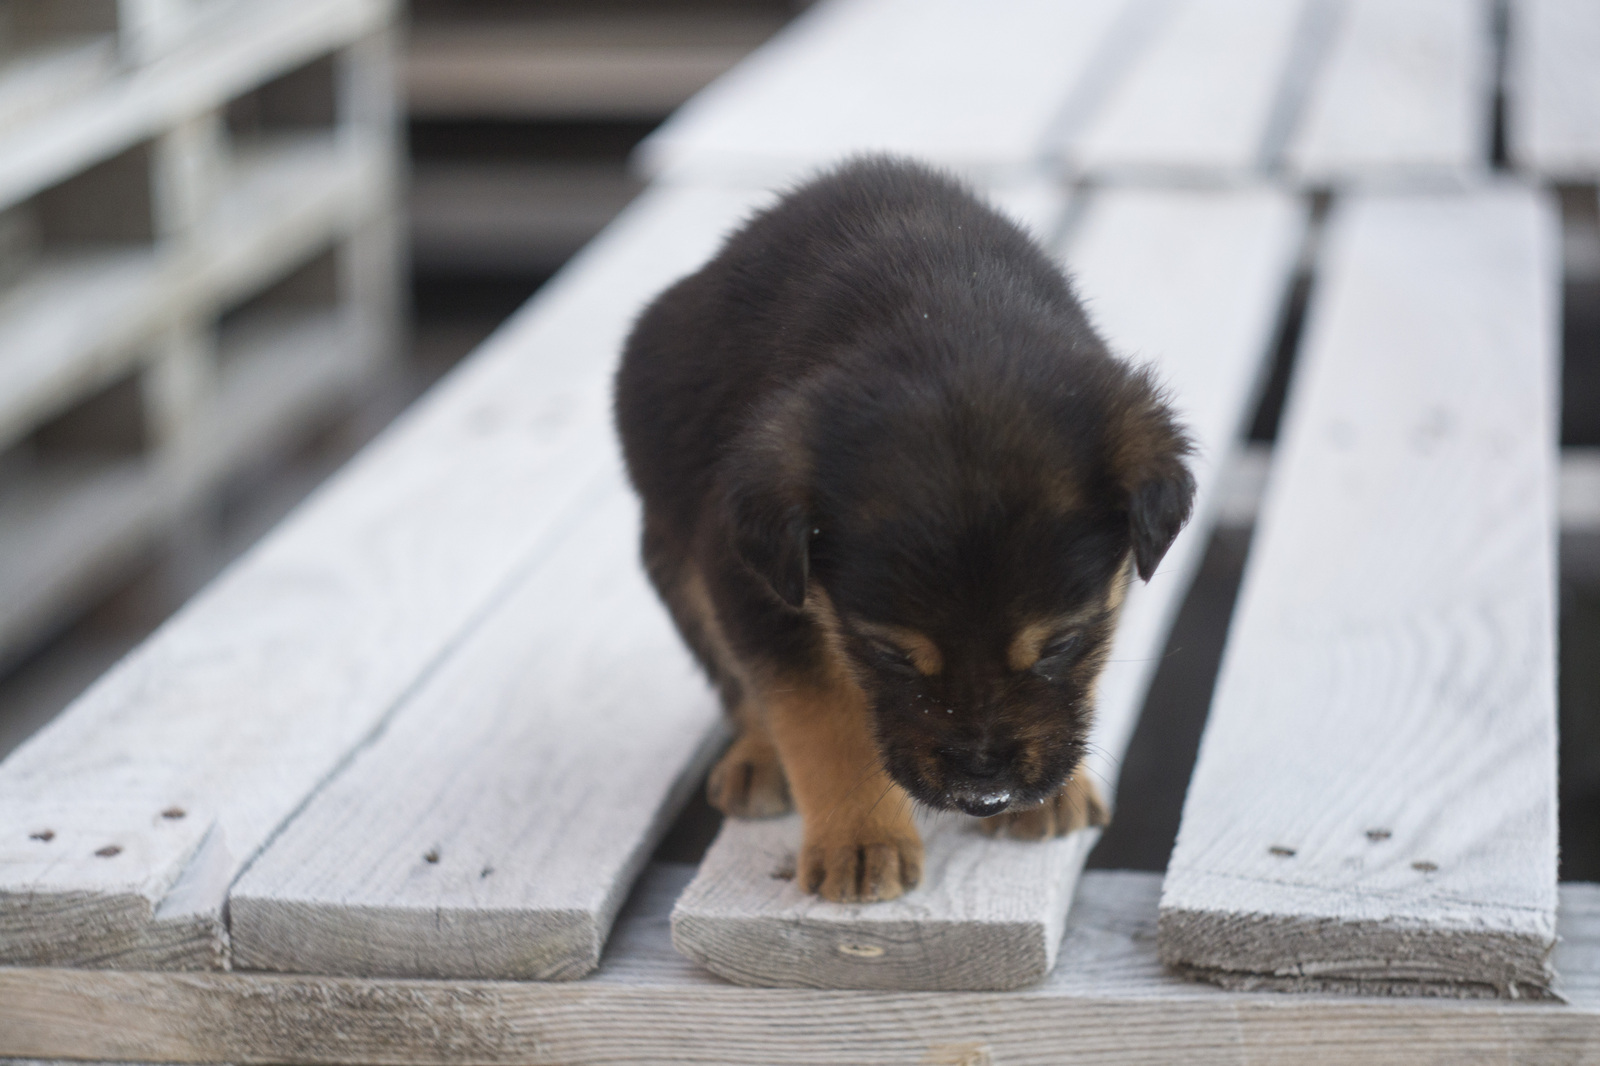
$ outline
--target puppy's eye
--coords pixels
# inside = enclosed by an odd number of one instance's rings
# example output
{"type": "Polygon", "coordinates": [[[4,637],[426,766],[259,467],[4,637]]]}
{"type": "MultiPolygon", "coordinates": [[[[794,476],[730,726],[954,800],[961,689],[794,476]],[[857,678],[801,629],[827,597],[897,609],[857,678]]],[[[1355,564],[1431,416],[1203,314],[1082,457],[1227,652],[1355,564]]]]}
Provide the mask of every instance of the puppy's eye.
{"type": "Polygon", "coordinates": [[[1081,642],[1081,634],[1073,633],[1056,638],[1041,648],[1036,665],[1048,663],[1055,666],[1058,661],[1074,653],[1079,649],[1081,642]]]}
{"type": "Polygon", "coordinates": [[[872,640],[869,645],[878,661],[884,665],[898,672],[913,674],[918,672],[914,662],[907,654],[897,647],[882,641],[872,640]]]}

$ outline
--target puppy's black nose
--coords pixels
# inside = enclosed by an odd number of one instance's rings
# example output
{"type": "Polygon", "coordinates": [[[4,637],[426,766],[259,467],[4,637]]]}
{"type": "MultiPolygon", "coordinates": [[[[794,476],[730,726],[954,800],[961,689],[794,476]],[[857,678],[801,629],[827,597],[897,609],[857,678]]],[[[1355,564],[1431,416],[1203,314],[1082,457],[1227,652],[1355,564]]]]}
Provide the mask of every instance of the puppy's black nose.
{"type": "Polygon", "coordinates": [[[1004,789],[989,789],[981,787],[954,788],[951,793],[951,798],[957,807],[972,816],[986,817],[1000,813],[1011,803],[1011,791],[1004,789]]]}

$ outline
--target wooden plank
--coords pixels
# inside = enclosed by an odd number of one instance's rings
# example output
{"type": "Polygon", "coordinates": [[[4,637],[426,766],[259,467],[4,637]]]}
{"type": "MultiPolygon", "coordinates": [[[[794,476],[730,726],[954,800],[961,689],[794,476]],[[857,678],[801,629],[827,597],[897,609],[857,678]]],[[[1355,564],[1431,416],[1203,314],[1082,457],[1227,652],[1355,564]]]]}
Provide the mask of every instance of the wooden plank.
{"type": "Polygon", "coordinates": [[[49,43],[20,53],[0,54],[0,131],[43,112],[90,89],[110,76],[116,69],[116,44],[111,34],[78,36],[49,43]]]}
{"type": "MultiPolygon", "coordinates": [[[[1264,191],[1217,193],[1120,190],[1104,193],[1093,202],[1067,257],[1088,307],[1116,351],[1155,362],[1199,445],[1197,515],[1170,551],[1151,583],[1130,592],[1099,696],[1088,772],[1110,792],[1173,615],[1204,550],[1219,467],[1246,417],[1298,244],[1303,214],[1285,195],[1264,191]]],[[[799,841],[799,819],[727,822],[674,913],[674,939],[679,949],[721,975],[745,984],[919,990],[1015,988],[1039,980],[1054,966],[1069,899],[1096,831],[1040,843],[985,838],[964,816],[940,816],[922,823],[926,852],[923,886],[899,900],[861,905],[827,903],[772,875],[791,866],[799,841]]]]}
{"type": "Polygon", "coordinates": [[[1125,0],[1008,0],[975,6],[962,0],[828,0],[809,9],[774,39],[694,99],[640,146],[636,159],[646,173],[673,179],[779,184],[851,153],[883,151],[907,154],[997,184],[1040,167],[1047,136],[1056,117],[1071,101],[1128,4],[1125,0]]]}
{"type": "Polygon", "coordinates": [[[266,81],[371,32],[393,17],[393,0],[282,0],[271,5],[239,5],[210,32],[159,62],[139,67],[60,107],[0,131],[0,208],[11,206],[105,158],[110,157],[187,119],[213,109],[266,81]]]}
{"type": "Polygon", "coordinates": [[[780,28],[785,20],[776,12],[702,11],[676,12],[639,10],[623,13],[483,19],[417,20],[409,37],[405,76],[408,108],[412,115],[434,119],[607,120],[660,119],[731,67],[780,28]]]}
{"type": "Polygon", "coordinates": [[[440,656],[498,598],[511,574],[543,552],[610,457],[609,372],[631,317],[648,297],[710,253],[718,234],[757,200],[756,193],[663,191],[636,204],[466,367],[352,463],[312,500],[43,731],[0,764],[0,959],[79,965],[207,966],[227,961],[222,899],[227,886],[292,812],[385,718],[440,656]]]}
{"type": "Polygon", "coordinates": [[[240,974],[173,974],[0,968],[0,1055],[129,1061],[369,1064],[606,1064],[676,1062],[719,1064],[971,1064],[1153,1066],[1180,1061],[1202,1065],[1308,1061],[1329,1066],[1406,1066],[1418,1062],[1595,1062],[1600,1039],[1600,887],[1563,885],[1560,958],[1570,1005],[1230,992],[1177,978],[1163,970],[1152,946],[1158,874],[1089,872],[1081,883],[1056,972],[1037,988],[1009,994],[853,992],[740,988],[709,977],[671,951],[665,913],[689,870],[655,867],[629,904],[598,973],[578,982],[481,982],[240,974]]]}
{"type": "Polygon", "coordinates": [[[1116,84],[1102,107],[1065,152],[1072,169],[1095,176],[1167,179],[1238,180],[1261,169],[1264,140],[1308,0],[1177,0],[1150,42],[1116,84]]]}
{"type": "Polygon", "coordinates": [[[305,973],[403,976],[572,979],[594,970],[614,918],[651,849],[724,742],[719,704],[688,654],[638,563],[638,508],[617,456],[593,487],[601,500],[562,532],[560,544],[419,688],[370,744],[300,812],[234,887],[228,900],[235,967],[305,973]]]}
{"type": "Polygon", "coordinates": [[[1304,182],[1322,184],[1355,181],[1458,183],[1486,174],[1489,160],[1492,76],[1491,17],[1487,0],[1347,0],[1331,49],[1286,152],[1287,168],[1304,182]]]}
{"type": "Polygon", "coordinates": [[[1517,165],[1552,180],[1593,182],[1600,173],[1600,7],[1585,0],[1516,0],[1511,6],[1507,76],[1507,140],[1511,157],[1517,165]]]}
{"type": "Polygon", "coordinates": [[[1336,209],[1290,404],[1163,894],[1160,950],[1169,962],[1224,981],[1265,985],[1537,996],[1548,992],[1556,899],[1554,638],[1555,398],[1559,245],[1553,206],[1534,191],[1509,187],[1458,196],[1367,196],[1336,209]]]}

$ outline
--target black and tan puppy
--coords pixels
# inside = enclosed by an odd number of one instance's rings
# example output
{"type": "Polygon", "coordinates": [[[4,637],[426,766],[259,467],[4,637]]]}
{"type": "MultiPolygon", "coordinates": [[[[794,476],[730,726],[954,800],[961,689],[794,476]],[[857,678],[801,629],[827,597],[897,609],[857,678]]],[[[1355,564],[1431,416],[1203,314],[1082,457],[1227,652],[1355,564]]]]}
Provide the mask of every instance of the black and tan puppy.
{"type": "Polygon", "coordinates": [[[803,887],[834,900],[892,899],[919,882],[923,855],[911,802],[968,812],[1015,836],[1042,837],[1105,821],[1095,786],[1076,771],[1084,754],[1095,688],[1130,572],[1148,578],[1189,515],[1194,484],[1184,460],[1191,448],[1148,374],[1115,360],[1092,330],[1059,269],[1021,230],[949,179],[912,163],[865,158],[801,187],[744,225],[706,266],[661,294],[635,324],[616,383],[616,413],[630,473],[644,503],[643,560],[683,635],[719,689],[740,733],[710,778],[711,802],[730,815],[769,816],[798,805],[805,827],[797,874],[803,887]]]}

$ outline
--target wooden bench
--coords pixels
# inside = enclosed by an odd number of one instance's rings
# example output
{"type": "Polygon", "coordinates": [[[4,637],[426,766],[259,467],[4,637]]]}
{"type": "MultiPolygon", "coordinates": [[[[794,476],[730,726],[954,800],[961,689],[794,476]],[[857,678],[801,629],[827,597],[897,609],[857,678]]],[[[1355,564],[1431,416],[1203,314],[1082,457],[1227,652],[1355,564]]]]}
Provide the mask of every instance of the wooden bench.
{"type": "MultiPolygon", "coordinates": [[[[1493,87],[1487,4],[1304,2],[1285,14],[1242,0],[955,3],[826,0],[667,124],[640,155],[656,184],[451,378],[0,770],[0,1056],[194,1062],[1101,1062],[1479,1059],[1587,1061],[1600,1045],[1600,887],[1556,884],[1554,723],[1555,311],[1560,278],[1553,205],[1526,173],[1490,179],[1486,141],[1493,87]],[[608,422],[610,372],[633,313],[783,182],[846,152],[880,147],[959,167],[1062,257],[1114,348],[1158,365],[1200,444],[1198,513],[1154,579],[1131,597],[1101,692],[1094,771],[1114,794],[1118,761],[1220,505],[1220,484],[1255,404],[1296,271],[1312,275],[1311,308],[1210,723],[1169,874],[1082,873],[1093,832],[1041,845],[989,840],[955,818],[928,824],[928,882],[899,902],[850,907],[805,898],[780,875],[798,840],[794,821],[729,822],[698,869],[645,864],[722,737],[719,713],[636,567],[635,520],[608,422]],[[1413,142],[1397,112],[1466,116],[1433,146],[1413,142]],[[1192,91],[1228,117],[1201,129],[1170,119],[1192,91]],[[1414,51],[1442,66],[1408,82],[1414,51]],[[1337,189],[1325,213],[1301,183],[1337,189]]],[[[1560,97],[1580,117],[1600,101],[1560,97]]]]}

